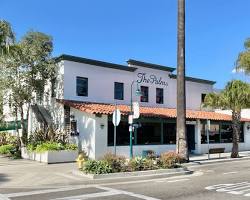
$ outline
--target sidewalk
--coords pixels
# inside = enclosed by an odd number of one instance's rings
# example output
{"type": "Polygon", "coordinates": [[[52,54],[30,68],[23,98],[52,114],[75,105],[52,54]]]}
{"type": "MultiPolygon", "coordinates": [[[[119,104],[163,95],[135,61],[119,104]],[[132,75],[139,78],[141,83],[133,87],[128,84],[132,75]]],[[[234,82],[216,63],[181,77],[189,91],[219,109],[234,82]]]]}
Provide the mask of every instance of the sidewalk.
{"type": "Polygon", "coordinates": [[[250,151],[241,151],[243,152],[239,152],[240,157],[238,158],[231,158],[231,153],[221,153],[221,155],[217,154],[210,154],[210,159],[208,159],[208,154],[203,154],[199,155],[191,154],[189,160],[190,160],[189,164],[206,164],[219,162],[223,162],[239,160],[246,159],[250,159],[250,151]]]}

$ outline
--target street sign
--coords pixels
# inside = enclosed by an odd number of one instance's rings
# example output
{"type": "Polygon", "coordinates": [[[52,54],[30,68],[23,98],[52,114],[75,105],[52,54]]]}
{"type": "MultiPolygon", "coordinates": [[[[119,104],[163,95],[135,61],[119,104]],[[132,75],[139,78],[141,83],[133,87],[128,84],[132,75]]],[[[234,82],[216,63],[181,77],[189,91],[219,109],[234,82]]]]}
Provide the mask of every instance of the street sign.
{"type": "Polygon", "coordinates": [[[133,108],[133,117],[134,119],[138,119],[140,115],[139,104],[138,102],[133,102],[132,106],[133,108]]]}
{"type": "Polygon", "coordinates": [[[128,122],[129,124],[133,124],[133,115],[129,115],[128,118],[128,122]]]}
{"type": "Polygon", "coordinates": [[[121,114],[119,109],[117,109],[113,112],[112,121],[114,126],[118,126],[120,122],[121,118],[121,114]]]}

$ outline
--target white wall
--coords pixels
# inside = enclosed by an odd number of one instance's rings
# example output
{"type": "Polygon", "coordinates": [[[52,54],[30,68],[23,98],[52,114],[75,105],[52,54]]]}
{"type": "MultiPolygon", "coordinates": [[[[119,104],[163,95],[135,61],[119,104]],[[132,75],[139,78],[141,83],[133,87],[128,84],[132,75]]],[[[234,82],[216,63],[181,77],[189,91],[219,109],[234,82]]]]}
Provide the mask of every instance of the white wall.
{"type": "MultiPolygon", "coordinates": [[[[130,86],[133,80],[135,81],[139,80],[138,73],[145,73],[147,78],[151,75],[155,75],[159,79],[161,78],[165,82],[167,82],[167,86],[165,86],[153,83],[140,83],[139,86],[149,86],[149,102],[147,103],[140,102],[140,105],[147,106],[165,107],[174,108],[176,107],[176,79],[170,78],[169,75],[170,72],[154,69],[137,66],[132,66],[137,68],[136,72],[132,72],[121,70],[102,67],[86,64],[69,61],[64,61],[64,99],[83,101],[94,102],[107,103],[130,104],[130,86]],[[76,76],[84,77],[88,78],[88,97],[76,96],[76,76]],[[124,83],[124,100],[114,100],[114,82],[120,82],[124,83]],[[156,104],[156,88],[164,88],[164,104],[156,104]]],[[[208,93],[213,91],[213,86],[208,84],[204,84],[200,83],[187,81],[186,84],[187,104],[187,108],[190,109],[200,110],[201,100],[201,93],[208,93]]],[[[140,99],[134,95],[133,100],[140,99]]],[[[134,92],[136,89],[136,84],[134,84],[134,92]]]]}
{"type": "MultiPolygon", "coordinates": [[[[171,151],[175,151],[176,149],[176,145],[134,145],[133,148],[133,156],[142,156],[142,152],[145,150],[152,150],[158,155],[159,155],[164,152],[171,151]]],[[[117,155],[121,155],[126,157],[129,158],[130,154],[130,147],[128,146],[117,146],[116,150],[117,154],[117,155]]],[[[108,147],[108,152],[114,153],[114,147],[108,147]]]]}
{"type": "MultiPolygon", "coordinates": [[[[247,118],[250,119],[250,109],[242,109],[241,113],[241,117],[243,118],[247,118]]],[[[221,113],[225,114],[232,115],[232,111],[230,110],[224,110],[216,109],[215,112],[221,113]]]]}
{"type": "Polygon", "coordinates": [[[80,111],[73,108],[71,108],[71,115],[73,115],[75,116],[75,120],[77,120],[77,128],[79,132],[79,136],[72,138],[72,142],[73,142],[77,143],[80,149],[81,150],[85,151],[90,158],[95,158],[95,140],[96,124],[95,115],[91,114],[84,113],[80,111]]]}

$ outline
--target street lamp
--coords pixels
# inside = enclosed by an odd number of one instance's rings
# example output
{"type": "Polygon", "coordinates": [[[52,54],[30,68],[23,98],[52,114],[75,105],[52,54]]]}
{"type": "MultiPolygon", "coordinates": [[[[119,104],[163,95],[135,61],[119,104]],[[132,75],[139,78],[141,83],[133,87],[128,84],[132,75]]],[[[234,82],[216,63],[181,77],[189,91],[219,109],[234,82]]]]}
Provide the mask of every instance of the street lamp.
{"type": "Polygon", "coordinates": [[[137,96],[141,96],[142,94],[140,88],[139,90],[139,86],[138,82],[135,81],[134,80],[131,84],[131,97],[130,101],[131,99],[130,104],[130,116],[128,117],[131,117],[130,126],[129,125],[130,139],[130,159],[134,158],[133,157],[133,145],[132,141],[133,131],[133,113],[134,115],[133,110],[133,84],[136,82],[137,84],[137,88],[135,92],[136,97],[137,96]]]}

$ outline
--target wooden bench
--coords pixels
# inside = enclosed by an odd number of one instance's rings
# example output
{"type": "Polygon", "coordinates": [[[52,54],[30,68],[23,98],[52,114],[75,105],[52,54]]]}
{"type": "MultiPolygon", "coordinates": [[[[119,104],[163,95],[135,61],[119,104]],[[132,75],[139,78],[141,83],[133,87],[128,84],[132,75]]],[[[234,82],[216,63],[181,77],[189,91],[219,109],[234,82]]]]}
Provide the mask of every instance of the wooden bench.
{"type": "Polygon", "coordinates": [[[209,154],[219,154],[219,158],[220,157],[222,157],[220,155],[222,155],[220,154],[225,152],[225,148],[212,148],[210,149],[209,150],[209,154]]]}

